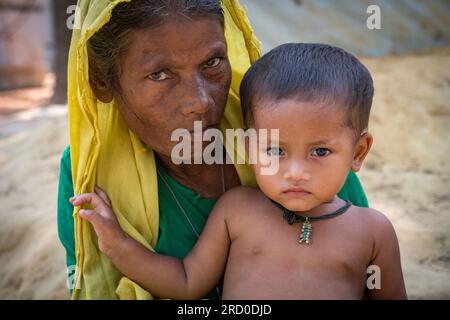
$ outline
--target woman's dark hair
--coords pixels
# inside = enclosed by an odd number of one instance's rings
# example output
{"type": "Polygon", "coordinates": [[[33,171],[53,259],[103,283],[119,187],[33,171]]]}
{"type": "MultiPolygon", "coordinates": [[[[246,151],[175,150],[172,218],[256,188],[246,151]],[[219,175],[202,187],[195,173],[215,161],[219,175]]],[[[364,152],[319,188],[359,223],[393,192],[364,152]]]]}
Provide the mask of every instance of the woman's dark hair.
{"type": "Polygon", "coordinates": [[[240,93],[245,122],[248,126],[253,120],[253,112],[263,100],[274,101],[292,98],[298,100],[335,106],[339,105],[346,108],[346,121],[345,125],[353,129],[358,136],[367,128],[374,91],[372,78],[365,66],[349,53],[339,48],[324,44],[291,43],[278,46],[266,54],[251,67],[244,77],[241,84],[240,93]]]}
{"type": "Polygon", "coordinates": [[[206,18],[217,19],[224,27],[224,18],[220,0],[131,0],[133,1],[120,3],[113,9],[111,18],[105,25],[88,40],[88,50],[90,75],[100,77],[109,83],[114,92],[121,92],[119,79],[121,73],[120,66],[120,57],[127,50],[129,43],[130,33],[137,30],[143,30],[158,27],[177,16],[183,16],[191,19],[206,18]]]}

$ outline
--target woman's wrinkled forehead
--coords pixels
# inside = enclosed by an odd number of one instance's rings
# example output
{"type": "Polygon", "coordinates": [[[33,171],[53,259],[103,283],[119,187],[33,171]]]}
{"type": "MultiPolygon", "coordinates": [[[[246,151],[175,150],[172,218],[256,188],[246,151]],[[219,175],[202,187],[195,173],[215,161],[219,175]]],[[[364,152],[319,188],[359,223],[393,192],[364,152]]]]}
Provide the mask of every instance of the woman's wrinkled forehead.
{"type": "Polygon", "coordinates": [[[131,67],[146,69],[144,68],[161,65],[169,65],[175,67],[182,67],[191,63],[200,63],[214,56],[226,56],[227,47],[223,27],[215,20],[207,18],[196,20],[189,20],[185,18],[180,18],[164,24],[156,28],[134,31],[130,33],[128,49],[123,58],[122,63],[131,67]]]}
{"type": "MultiPolygon", "coordinates": [[[[89,59],[93,65],[97,66],[95,73],[99,74],[101,80],[111,84],[115,91],[120,91],[119,82],[118,80],[122,72],[121,68],[123,56],[127,53],[130,46],[130,40],[131,36],[135,31],[140,30],[159,29],[159,27],[171,24],[174,16],[180,19],[180,17],[193,22],[204,19],[209,19],[215,21],[222,27],[223,34],[224,18],[223,11],[220,0],[134,0],[117,4],[114,8],[110,20],[88,40],[88,51],[89,59]]],[[[164,39],[165,34],[161,33],[159,37],[164,39]]],[[[155,42],[158,38],[154,35],[155,42]]],[[[185,34],[184,30],[181,34],[185,34]]]]}
{"type": "Polygon", "coordinates": [[[158,26],[163,24],[175,17],[184,17],[188,19],[195,20],[206,17],[214,19],[224,25],[223,9],[219,0],[134,0],[129,2],[125,2],[117,5],[113,10],[111,21],[118,26],[128,29],[145,29],[158,26]]]}

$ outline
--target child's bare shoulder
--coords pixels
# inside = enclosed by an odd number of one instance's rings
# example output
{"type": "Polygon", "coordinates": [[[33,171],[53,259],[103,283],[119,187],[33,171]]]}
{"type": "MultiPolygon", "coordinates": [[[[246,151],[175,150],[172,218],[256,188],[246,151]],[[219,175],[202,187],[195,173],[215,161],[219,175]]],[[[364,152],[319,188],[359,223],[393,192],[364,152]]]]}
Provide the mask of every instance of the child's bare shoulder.
{"type": "Polygon", "coordinates": [[[251,206],[252,207],[260,203],[265,203],[267,200],[266,196],[257,188],[246,186],[239,186],[229,190],[220,197],[216,205],[219,206],[231,206],[235,208],[239,207],[240,208],[244,209],[251,206]]]}
{"type": "Polygon", "coordinates": [[[392,223],[385,214],[379,211],[372,208],[365,208],[361,207],[353,206],[354,216],[361,222],[361,226],[366,230],[372,234],[375,240],[380,239],[390,238],[395,235],[395,231],[392,223]]]}
{"type": "Polygon", "coordinates": [[[231,219],[233,217],[238,217],[243,223],[243,216],[251,218],[250,217],[253,212],[261,212],[267,207],[270,200],[257,188],[245,186],[238,186],[228,191],[221,196],[213,209],[220,211],[225,215],[227,219],[231,219]],[[245,212],[245,216],[241,214],[245,212]]]}
{"type": "Polygon", "coordinates": [[[213,211],[221,214],[227,225],[231,239],[234,239],[241,234],[243,230],[248,230],[249,226],[253,225],[256,220],[261,221],[260,217],[270,208],[271,203],[269,199],[257,188],[245,186],[239,186],[228,191],[220,197],[215,206],[213,211]]]}

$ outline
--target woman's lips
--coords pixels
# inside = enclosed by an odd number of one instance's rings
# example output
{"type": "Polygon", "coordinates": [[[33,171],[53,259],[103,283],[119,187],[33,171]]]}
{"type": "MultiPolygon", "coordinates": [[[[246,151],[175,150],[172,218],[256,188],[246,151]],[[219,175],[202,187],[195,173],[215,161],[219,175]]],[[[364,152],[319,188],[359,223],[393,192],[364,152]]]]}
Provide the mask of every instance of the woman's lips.
{"type": "Polygon", "coordinates": [[[203,139],[205,133],[210,129],[217,129],[215,125],[208,125],[210,126],[198,127],[195,129],[189,130],[190,137],[191,141],[198,142],[205,142],[203,139]]]}
{"type": "Polygon", "coordinates": [[[205,126],[201,128],[201,130],[202,131],[198,130],[199,128],[196,129],[199,131],[195,131],[195,129],[189,130],[189,131],[192,135],[196,132],[200,132],[203,134],[203,133],[209,129],[217,129],[217,125],[214,124],[212,125],[205,126]]]}

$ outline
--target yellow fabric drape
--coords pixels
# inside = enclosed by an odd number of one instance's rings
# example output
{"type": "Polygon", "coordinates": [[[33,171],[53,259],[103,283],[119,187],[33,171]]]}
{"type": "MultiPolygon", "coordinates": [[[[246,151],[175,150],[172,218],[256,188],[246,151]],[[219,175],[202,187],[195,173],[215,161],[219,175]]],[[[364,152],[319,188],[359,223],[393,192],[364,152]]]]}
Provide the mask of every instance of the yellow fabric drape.
{"type": "MultiPolygon", "coordinates": [[[[120,224],[126,233],[146,247],[152,250],[158,238],[158,229],[159,219],[157,179],[154,155],[152,150],[144,145],[126,126],[114,102],[106,104],[97,100],[89,84],[88,69],[87,40],[110,19],[113,8],[119,3],[131,0],[79,0],[76,22],[81,27],[73,30],[69,55],[68,82],[69,126],[73,183],[75,195],[92,191],[96,183],[108,193],[120,224]]],[[[77,271],[75,277],[75,287],[72,298],[77,299],[152,299],[152,295],[121,274],[98,249],[96,235],[89,223],[79,218],[77,207],[74,212],[77,271]]],[[[232,82],[228,100],[221,126],[223,131],[228,128],[242,128],[243,123],[239,100],[239,85],[246,70],[260,55],[260,48],[244,11],[237,0],[223,0],[222,4],[225,14],[225,31],[232,70],[232,82]]],[[[236,165],[237,171],[243,185],[255,185],[255,179],[248,165],[236,165]]],[[[235,154],[236,150],[228,142],[226,146],[228,154],[235,154]]]]}

